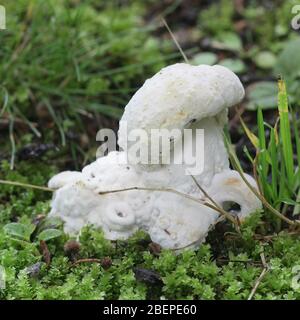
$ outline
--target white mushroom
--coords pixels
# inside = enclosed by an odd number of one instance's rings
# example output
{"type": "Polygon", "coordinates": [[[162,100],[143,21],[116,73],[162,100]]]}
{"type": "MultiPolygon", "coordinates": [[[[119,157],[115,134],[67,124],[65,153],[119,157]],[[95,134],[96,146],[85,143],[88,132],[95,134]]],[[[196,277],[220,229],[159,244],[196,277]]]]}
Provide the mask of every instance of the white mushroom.
{"type": "MultiPolygon", "coordinates": [[[[106,191],[133,188],[172,189],[198,199],[204,196],[188,173],[193,169],[185,158],[181,164],[176,164],[175,160],[179,155],[176,146],[184,136],[184,149],[191,152],[195,149],[197,129],[204,129],[204,171],[196,175],[197,181],[219,205],[226,208],[230,201],[239,204],[239,209],[235,214],[242,220],[252,212],[261,207],[261,203],[246,185],[237,172],[230,170],[228,158],[223,139],[223,127],[227,120],[227,108],[240,102],[244,95],[244,89],[237,76],[226,68],[219,66],[193,66],[181,63],[164,68],[145,83],[130,100],[120,121],[119,138],[118,142],[123,151],[113,152],[89,165],[80,172],[69,172],[61,173],[51,179],[48,186],[57,189],[53,198],[51,214],[61,217],[65,222],[65,231],[76,234],[85,224],[92,224],[102,228],[108,239],[126,239],[139,228],[148,232],[152,240],[167,248],[197,247],[204,240],[209,229],[218,219],[219,213],[187,197],[170,192],[142,190],[134,190],[102,194],[106,191]],[[126,163],[127,156],[131,160],[131,148],[134,143],[129,139],[131,131],[143,128],[147,134],[140,140],[140,146],[150,149],[151,143],[151,129],[177,129],[181,135],[173,135],[172,162],[167,165],[160,154],[157,165],[138,163],[126,163]],[[188,135],[184,129],[190,128],[192,134],[188,135]]],[[[250,184],[256,188],[255,179],[245,175],[250,184]]]]}

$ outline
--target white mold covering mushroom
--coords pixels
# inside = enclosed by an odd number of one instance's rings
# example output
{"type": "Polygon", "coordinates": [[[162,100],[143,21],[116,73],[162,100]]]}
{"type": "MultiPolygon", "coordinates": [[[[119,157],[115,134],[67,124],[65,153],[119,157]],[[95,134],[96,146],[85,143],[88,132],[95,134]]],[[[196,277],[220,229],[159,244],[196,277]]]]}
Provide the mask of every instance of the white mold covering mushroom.
{"type": "MultiPolygon", "coordinates": [[[[239,209],[230,213],[238,216],[240,221],[261,207],[261,203],[248,187],[237,172],[230,169],[228,157],[223,138],[223,128],[227,121],[227,109],[241,101],[244,96],[244,89],[238,77],[227,68],[220,66],[196,66],[180,63],[164,68],[146,82],[134,95],[127,105],[120,123],[118,142],[123,151],[114,151],[87,166],[80,172],[63,172],[53,177],[49,182],[49,187],[56,189],[51,205],[50,216],[59,216],[64,221],[65,231],[71,234],[77,234],[87,223],[102,228],[106,237],[111,240],[127,238],[137,230],[142,229],[149,233],[152,240],[165,248],[177,249],[189,247],[196,247],[204,241],[208,232],[220,217],[218,212],[188,197],[191,197],[208,201],[188,173],[194,169],[185,160],[180,164],[176,164],[178,136],[173,136],[170,164],[165,164],[164,155],[159,154],[156,164],[125,163],[131,157],[130,150],[131,142],[127,134],[137,129],[142,129],[149,133],[145,139],[141,139],[140,144],[150,147],[148,139],[152,129],[179,129],[184,137],[186,129],[192,129],[192,134],[185,136],[184,150],[194,149],[196,141],[196,129],[204,129],[204,149],[202,154],[204,166],[201,174],[195,174],[196,181],[218,205],[226,210],[228,203],[235,202],[239,209]],[[188,196],[165,191],[175,190],[188,196]]],[[[246,178],[253,187],[257,188],[255,180],[245,173],[246,178]]]]}

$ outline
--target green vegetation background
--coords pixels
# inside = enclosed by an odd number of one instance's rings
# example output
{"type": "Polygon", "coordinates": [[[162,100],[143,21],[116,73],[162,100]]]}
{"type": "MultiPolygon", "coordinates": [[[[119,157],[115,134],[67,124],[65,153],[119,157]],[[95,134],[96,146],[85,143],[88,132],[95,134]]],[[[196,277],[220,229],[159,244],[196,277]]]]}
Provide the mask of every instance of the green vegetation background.
{"type": "MultiPolygon", "coordinates": [[[[298,1],[275,1],[270,8],[267,1],[252,1],[240,12],[229,0],[215,1],[210,5],[197,6],[191,1],[146,1],[50,0],[44,1],[6,0],[1,3],[6,7],[8,29],[0,32],[0,162],[0,179],[22,182],[44,186],[52,175],[64,168],[78,169],[93,159],[96,150],[95,133],[102,127],[117,128],[117,120],[130,97],[145,80],[165,65],[183,60],[157,16],[165,17],[192,63],[223,64],[239,74],[247,88],[247,99],[244,107],[250,119],[248,125],[256,131],[256,106],[263,107],[272,123],[277,105],[276,75],[281,74],[285,79],[293,106],[299,106],[300,52],[299,34],[290,28],[291,8],[298,1]]],[[[207,242],[196,251],[186,251],[176,256],[172,251],[156,248],[145,234],[139,233],[127,241],[110,242],[104,239],[100,230],[84,229],[77,243],[63,233],[60,221],[44,219],[49,210],[50,195],[45,192],[0,185],[0,265],[6,270],[6,288],[0,291],[0,299],[247,299],[265,267],[264,259],[268,268],[254,295],[254,299],[300,299],[296,266],[300,266],[300,242],[297,231],[280,223],[267,212],[256,212],[241,228],[241,233],[236,232],[229,224],[223,223],[210,233],[207,242]]],[[[237,134],[243,136],[242,128],[238,127],[237,134]]]]}

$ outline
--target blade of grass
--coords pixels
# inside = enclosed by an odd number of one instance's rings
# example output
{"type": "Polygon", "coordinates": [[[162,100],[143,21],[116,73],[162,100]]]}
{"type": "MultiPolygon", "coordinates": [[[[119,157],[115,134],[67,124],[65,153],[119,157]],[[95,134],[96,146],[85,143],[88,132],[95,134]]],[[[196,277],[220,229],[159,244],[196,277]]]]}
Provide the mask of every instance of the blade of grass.
{"type": "MultiPolygon", "coordinates": [[[[300,136],[299,131],[300,133],[299,123],[298,125],[294,110],[291,111],[292,118],[293,132],[294,132],[296,147],[297,161],[297,165],[296,165],[298,172],[297,170],[296,178],[295,182],[296,182],[295,188],[298,188],[298,194],[297,192],[296,202],[299,202],[300,200],[300,187],[299,189],[300,181],[300,136]]],[[[300,205],[298,204],[294,206],[293,215],[298,215],[300,212],[300,205]]]]}
{"type": "Polygon", "coordinates": [[[292,109],[291,113],[292,119],[292,123],[295,140],[296,146],[297,162],[297,166],[299,169],[300,163],[300,127],[298,123],[297,122],[296,115],[295,117],[295,113],[292,109]]]}
{"type": "Polygon", "coordinates": [[[25,115],[17,108],[15,107],[13,108],[16,113],[19,114],[19,115],[24,121],[32,131],[38,138],[42,138],[40,137],[42,136],[38,129],[36,129],[30,120],[25,117],[27,116],[23,116],[25,115]]]}
{"type": "Polygon", "coordinates": [[[96,111],[105,115],[116,119],[120,119],[123,113],[123,109],[112,106],[102,104],[98,103],[91,103],[86,106],[86,108],[87,110],[92,111],[96,111]]]}
{"type": "Polygon", "coordinates": [[[294,182],[294,170],[293,151],[291,133],[289,115],[288,102],[288,98],[286,90],[285,82],[279,78],[278,83],[278,106],[280,122],[280,134],[282,145],[283,151],[283,155],[287,177],[290,186],[293,186],[294,182]]]}
{"type": "Polygon", "coordinates": [[[3,104],[0,112],[0,116],[1,118],[7,108],[9,99],[9,95],[7,90],[4,86],[0,86],[0,89],[1,87],[4,93],[4,95],[3,104]]]}
{"type": "Polygon", "coordinates": [[[246,134],[249,139],[254,147],[257,149],[259,148],[259,140],[257,136],[253,133],[250,130],[245,123],[241,117],[240,115],[239,119],[246,134]]]}
{"type": "Polygon", "coordinates": [[[267,180],[268,170],[267,153],[266,144],[265,131],[263,115],[261,108],[258,108],[257,115],[258,134],[259,146],[259,160],[258,162],[259,166],[259,170],[261,173],[262,183],[265,184],[267,180]]]}
{"type": "Polygon", "coordinates": [[[62,147],[66,145],[66,139],[64,130],[61,124],[62,123],[58,118],[55,112],[55,111],[50,103],[48,99],[44,99],[44,102],[49,112],[58,128],[61,136],[62,147]]]}
{"type": "Polygon", "coordinates": [[[9,136],[11,144],[11,152],[10,169],[13,170],[14,170],[14,164],[15,160],[16,148],[14,134],[14,117],[11,113],[10,115],[9,120],[9,136]]]}
{"type": "Polygon", "coordinates": [[[266,139],[265,134],[266,136],[265,125],[263,115],[261,108],[258,108],[257,113],[258,138],[258,141],[259,147],[257,151],[257,160],[258,168],[257,168],[259,180],[260,185],[265,197],[269,200],[271,199],[272,195],[272,191],[268,181],[269,163],[271,162],[269,153],[268,152],[266,144],[266,139]]]}
{"type": "Polygon", "coordinates": [[[272,189],[273,199],[271,200],[275,201],[278,197],[278,174],[279,176],[278,167],[278,150],[277,150],[275,134],[273,127],[270,132],[269,155],[270,153],[271,162],[271,166],[272,182],[271,180],[272,185],[272,189]]]}

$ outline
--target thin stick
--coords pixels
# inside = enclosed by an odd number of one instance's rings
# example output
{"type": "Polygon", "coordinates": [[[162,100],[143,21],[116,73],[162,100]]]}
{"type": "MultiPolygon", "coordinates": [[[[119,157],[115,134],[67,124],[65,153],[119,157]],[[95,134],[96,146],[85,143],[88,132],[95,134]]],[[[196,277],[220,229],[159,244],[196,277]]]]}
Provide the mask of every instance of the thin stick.
{"type": "Polygon", "coordinates": [[[264,252],[263,252],[260,254],[262,263],[264,267],[260,275],[256,281],[254,286],[248,298],[248,300],[251,300],[254,296],[259,286],[259,285],[264,277],[268,271],[269,270],[269,266],[267,265],[265,257],[264,252]]]}
{"type": "Polygon", "coordinates": [[[71,265],[74,266],[75,266],[81,263],[99,263],[103,262],[99,259],[93,258],[88,258],[86,259],[82,259],[78,260],[71,265]]]}
{"type": "MultiPolygon", "coordinates": [[[[209,203],[191,196],[189,195],[173,189],[169,188],[161,189],[163,188],[158,188],[136,187],[131,187],[129,188],[119,189],[104,191],[98,192],[99,195],[103,195],[107,194],[123,192],[135,190],[140,191],[151,191],[166,192],[170,192],[179,195],[208,207],[223,214],[220,210],[220,209],[209,203]]],[[[37,186],[35,185],[18,182],[6,180],[0,180],[0,184],[15,186],[26,188],[36,189],[39,190],[49,192],[54,192],[55,190],[47,187],[37,186]]]]}
{"type": "Polygon", "coordinates": [[[38,186],[30,184],[29,184],[18,182],[6,180],[0,180],[0,184],[15,186],[27,188],[35,189],[43,191],[52,192],[56,191],[55,190],[47,187],[38,186]]]}
{"type": "Polygon", "coordinates": [[[199,203],[204,204],[205,202],[199,199],[193,197],[189,195],[176,190],[171,188],[160,188],[142,187],[128,187],[130,188],[117,189],[113,190],[103,191],[98,192],[99,195],[103,195],[112,193],[116,193],[130,191],[136,190],[137,191],[149,191],[168,192],[173,193],[184,197],[199,203]]]}
{"type": "Polygon", "coordinates": [[[191,175],[191,177],[196,185],[204,195],[207,198],[216,206],[218,206],[218,205],[208,194],[204,189],[199,183],[193,175],[191,175]]]}
{"type": "MultiPolygon", "coordinates": [[[[201,204],[213,210],[218,212],[223,215],[236,225],[237,223],[232,216],[222,209],[210,203],[206,202],[202,200],[176,190],[169,188],[160,188],[138,187],[129,187],[131,188],[118,189],[107,191],[101,191],[97,193],[100,195],[105,195],[107,194],[123,192],[136,190],[137,191],[149,191],[164,192],[168,192],[173,193],[186,198],[193,201],[201,204]]],[[[29,184],[11,181],[5,180],[0,180],[0,184],[16,186],[20,187],[36,189],[49,192],[54,192],[55,190],[47,187],[43,187],[29,184]]],[[[100,262],[96,259],[83,259],[78,261],[74,264],[82,262],[100,262]]],[[[174,249],[174,251],[181,250],[199,242],[199,240],[197,240],[183,247],[174,249]]],[[[209,200],[210,198],[213,203],[215,203],[213,199],[208,196],[209,200]]],[[[206,192],[202,192],[206,194],[206,192]]]]}
{"type": "Polygon", "coordinates": [[[259,285],[264,277],[268,270],[269,269],[264,268],[261,273],[257,280],[256,281],[256,282],[247,300],[252,300],[252,299],[255,294],[257,290],[259,285]]]}
{"type": "Polygon", "coordinates": [[[168,25],[165,19],[163,18],[161,19],[164,25],[168,31],[172,38],[172,39],[180,52],[186,63],[189,64],[189,61],[187,57],[183,51],[175,36],[168,25]]]}
{"type": "Polygon", "coordinates": [[[219,212],[235,225],[238,227],[239,227],[237,222],[232,216],[232,215],[219,206],[214,200],[203,188],[195,178],[192,174],[191,176],[196,185],[205,196],[207,198],[213,203],[216,208],[218,208],[219,212]]]}
{"type": "Polygon", "coordinates": [[[222,215],[223,215],[236,225],[236,221],[234,220],[232,216],[222,209],[210,203],[194,197],[171,188],[159,188],[139,187],[131,187],[129,188],[118,189],[107,191],[102,191],[98,192],[99,195],[103,195],[112,193],[116,193],[130,191],[136,190],[137,191],[151,191],[164,192],[168,192],[173,193],[186,198],[193,201],[201,204],[213,210],[218,212],[222,215]]]}

